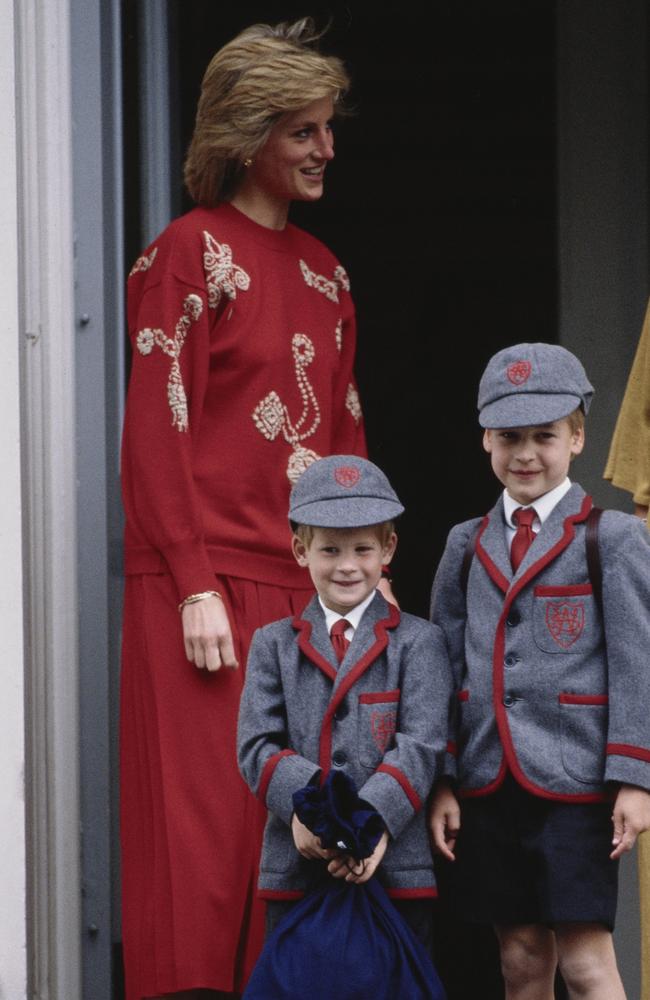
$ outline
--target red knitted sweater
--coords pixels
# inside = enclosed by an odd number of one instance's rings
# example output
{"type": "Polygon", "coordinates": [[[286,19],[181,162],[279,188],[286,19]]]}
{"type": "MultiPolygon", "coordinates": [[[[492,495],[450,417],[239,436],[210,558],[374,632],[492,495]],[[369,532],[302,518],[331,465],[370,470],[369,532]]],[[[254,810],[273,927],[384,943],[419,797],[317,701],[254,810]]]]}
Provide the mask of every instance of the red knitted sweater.
{"type": "Polygon", "coordinates": [[[129,277],[128,322],[133,354],[122,447],[122,486],[126,513],[125,554],[126,573],[172,572],[180,597],[214,588],[214,572],[289,586],[309,586],[309,581],[290,555],[287,514],[290,485],[313,458],[335,453],[366,454],[362,417],[354,380],[355,322],[347,275],[332,254],[317,240],[290,224],[281,232],[257,224],[227,203],[212,209],[197,208],[172,223],[136,262],[129,277]]]}

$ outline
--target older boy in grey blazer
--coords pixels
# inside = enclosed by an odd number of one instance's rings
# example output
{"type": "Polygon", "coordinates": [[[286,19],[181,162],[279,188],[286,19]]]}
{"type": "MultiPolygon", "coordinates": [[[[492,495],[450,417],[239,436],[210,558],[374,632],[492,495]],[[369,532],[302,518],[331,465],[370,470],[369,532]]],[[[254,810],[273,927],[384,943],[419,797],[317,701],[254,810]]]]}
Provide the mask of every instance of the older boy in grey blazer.
{"type": "Polygon", "coordinates": [[[438,784],[429,818],[436,848],[454,864],[452,880],[459,909],[466,917],[496,925],[508,999],[549,1000],[557,961],[572,996],[618,1000],[624,996],[611,939],[616,903],[617,859],[650,824],[650,542],[644,523],[627,514],[605,511],[598,527],[596,568],[603,581],[590,579],[586,538],[593,501],[568,476],[570,462],[584,447],[584,418],[594,392],[577,357],[557,345],[521,344],[501,351],[490,360],[481,381],[478,402],[484,447],[505,490],[488,516],[453,527],[434,582],[431,617],[446,633],[456,692],[456,707],[447,763],[448,779],[438,784]]]}
{"type": "Polygon", "coordinates": [[[424,806],[435,777],[442,773],[451,682],[444,639],[438,626],[401,612],[377,591],[383,567],[390,562],[397,542],[392,520],[404,510],[384,474],[373,464],[356,456],[334,456],[314,462],[303,474],[292,491],[289,512],[294,531],[292,546],[297,561],[309,569],[317,594],[302,612],[256,631],[251,645],[239,717],[238,750],[240,768],[247,783],[269,809],[260,867],[259,892],[266,899],[269,930],[288,906],[325,878],[335,877],[362,884],[376,872],[408,922],[426,943],[431,937],[430,901],[436,891],[424,806]],[[341,768],[355,781],[360,797],[380,812],[386,829],[373,855],[361,867],[339,852],[324,850],[316,837],[293,816],[292,795],[319,775],[323,780],[331,768],[341,768]]]}

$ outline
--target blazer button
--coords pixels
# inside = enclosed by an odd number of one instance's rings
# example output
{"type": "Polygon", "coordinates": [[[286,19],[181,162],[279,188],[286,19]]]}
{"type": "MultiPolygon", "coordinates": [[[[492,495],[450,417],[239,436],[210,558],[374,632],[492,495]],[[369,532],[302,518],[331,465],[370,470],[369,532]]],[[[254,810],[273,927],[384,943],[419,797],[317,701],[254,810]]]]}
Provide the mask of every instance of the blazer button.
{"type": "Polygon", "coordinates": [[[514,654],[510,654],[505,658],[504,662],[507,667],[513,667],[519,662],[519,658],[514,654]]]}
{"type": "Polygon", "coordinates": [[[504,696],[503,701],[504,706],[509,707],[515,704],[516,699],[513,695],[508,694],[504,696]]]}
{"type": "Polygon", "coordinates": [[[345,701],[339,705],[337,710],[334,715],[335,721],[341,721],[347,716],[349,712],[349,708],[345,701]]]}
{"type": "Polygon", "coordinates": [[[347,761],[347,757],[343,752],[337,751],[333,756],[332,761],[335,767],[343,767],[347,761]]]}
{"type": "Polygon", "coordinates": [[[506,624],[511,627],[517,626],[521,620],[521,616],[519,612],[515,609],[511,609],[507,619],[506,620],[506,624]]]}

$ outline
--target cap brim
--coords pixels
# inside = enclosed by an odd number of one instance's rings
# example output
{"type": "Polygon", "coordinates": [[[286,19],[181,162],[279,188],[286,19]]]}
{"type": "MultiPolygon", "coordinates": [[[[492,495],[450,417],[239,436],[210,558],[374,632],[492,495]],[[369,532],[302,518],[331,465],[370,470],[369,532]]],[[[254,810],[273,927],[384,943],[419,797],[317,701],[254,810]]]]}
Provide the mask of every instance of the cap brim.
{"type": "Polygon", "coordinates": [[[498,428],[521,427],[551,423],[566,417],[581,405],[581,398],[572,394],[520,393],[506,396],[484,406],[479,415],[479,424],[484,428],[498,428]]]}
{"type": "Polygon", "coordinates": [[[326,500],[303,504],[290,509],[289,518],[292,522],[318,527],[343,528],[363,527],[392,520],[404,512],[404,507],[400,504],[386,499],[352,498],[334,498],[326,500]]]}

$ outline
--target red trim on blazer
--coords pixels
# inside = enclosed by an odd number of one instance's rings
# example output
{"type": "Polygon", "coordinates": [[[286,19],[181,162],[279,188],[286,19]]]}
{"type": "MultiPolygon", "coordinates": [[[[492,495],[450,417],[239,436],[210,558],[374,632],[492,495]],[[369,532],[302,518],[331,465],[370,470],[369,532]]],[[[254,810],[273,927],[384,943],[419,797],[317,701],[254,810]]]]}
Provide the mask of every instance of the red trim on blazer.
{"type": "Polygon", "coordinates": [[[463,702],[467,702],[470,696],[469,689],[464,689],[457,692],[457,697],[458,701],[463,702]]]}
{"type": "Polygon", "coordinates": [[[305,897],[305,892],[294,890],[281,890],[259,889],[257,893],[258,898],[270,900],[289,901],[299,900],[305,897]]]}
{"type": "Polygon", "coordinates": [[[455,741],[449,740],[446,747],[446,752],[453,756],[457,756],[457,745],[455,741]]]}
{"type": "Polygon", "coordinates": [[[410,802],[416,812],[420,809],[422,804],[420,798],[415,790],[402,771],[392,765],[385,763],[381,763],[377,769],[377,772],[386,773],[395,779],[399,783],[410,802]]]}
{"type": "Polygon", "coordinates": [[[400,696],[400,690],[398,689],[393,691],[372,693],[366,693],[359,695],[359,702],[363,704],[390,703],[399,702],[400,696]]]}
{"type": "Polygon", "coordinates": [[[606,751],[607,755],[616,755],[625,756],[644,761],[650,763],[650,750],[626,744],[618,744],[615,743],[606,745],[606,751]]]}
{"type": "Polygon", "coordinates": [[[433,887],[421,888],[388,888],[386,891],[388,896],[392,899],[403,899],[438,898],[438,890],[433,887]]]}
{"type": "Polygon", "coordinates": [[[460,798],[472,798],[486,796],[493,793],[499,788],[503,781],[507,772],[505,757],[503,757],[496,778],[487,785],[474,789],[460,788],[458,794],[460,798]]]}
{"type": "MultiPolygon", "coordinates": [[[[323,718],[319,746],[319,763],[322,769],[321,784],[325,781],[330,768],[331,762],[332,728],[334,715],[350,689],[384,650],[388,645],[388,638],[387,629],[395,628],[400,620],[400,613],[395,605],[389,603],[389,616],[376,622],[374,626],[376,641],[354,665],[342,680],[339,686],[334,692],[323,718]]],[[[312,660],[311,651],[317,655],[316,651],[310,645],[302,650],[312,660]]]]}
{"type": "Polygon", "coordinates": [[[337,675],[337,671],[313,646],[310,641],[311,634],[313,627],[311,623],[297,616],[292,620],[292,627],[300,632],[297,641],[300,649],[306,657],[320,669],[332,682],[336,681],[337,675]]]}
{"type": "Polygon", "coordinates": [[[563,692],[559,694],[558,701],[562,704],[585,705],[607,705],[609,701],[609,695],[586,695],[563,692]]]}
{"type": "MultiPolygon", "coordinates": [[[[489,515],[485,518],[477,538],[476,551],[491,578],[506,594],[503,609],[497,625],[493,656],[493,702],[497,726],[505,757],[505,762],[518,783],[527,791],[539,797],[564,802],[599,802],[608,800],[607,793],[566,794],[551,792],[529,780],[520,767],[513,742],[503,700],[505,689],[504,662],[506,621],[511,607],[517,597],[530,581],[551,563],[575,539],[575,525],[586,520],[593,504],[592,497],[585,495],[579,513],[565,517],[563,534],[556,544],[527,569],[520,579],[511,585],[506,579],[480,544],[480,538],[489,521],[489,515]]],[[[459,793],[465,797],[485,795],[496,789],[503,779],[505,768],[502,763],[503,772],[490,784],[479,789],[463,790],[459,793]]]]}
{"type": "Polygon", "coordinates": [[[266,794],[275,769],[281,759],[287,756],[296,755],[296,751],[290,749],[286,749],[273,755],[269,758],[264,766],[257,792],[257,796],[266,804],[266,794]]]}
{"type": "Polygon", "coordinates": [[[477,535],[475,549],[476,554],[493,581],[505,594],[510,586],[510,582],[501,572],[483,548],[481,544],[481,538],[489,523],[489,514],[484,517],[477,535]]]}
{"type": "MultiPolygon", "coordinates": [[[[570,803],[578,802],[586,804],[606,802],[612,800],[611,792],[595,793],[589,793],[582,795],[565,794],[550,792],[534,784],[526,779],[526,785],[517,778],[518,783],[527,791],[539,798],[570,803]]],[[[477,789],[460,788],[458,792],[458,798],[474,798],[486,796],[496,791],[501,785],[507,772],[504,758],[498,776],[489,784],[477,789]]]]}
{"type": "Polygon", "coordinates": [[[539,797],[560,801],[598,802],[606,799],[606,793],[567,794],[551,792],[531,781],[522,771],[517,757],[503,700],[505,692],[504,657],[505,649],[505,625],[511,606],[519,594],[531,580],[549,565],[575,539],[575,524],[583,522],[587,517],[592,506],[591,496],[585,496],[579,513],[565,517],[563,534],[556,544],[529,567],[519,580],[511,586],[507,594],[497,628],[493,659],[493,701],[497,725],[507,764],[516,780],[525,790],[539,797]]]}
{"type": "MultiPolygon", "coordinates": [[[[390,898],[395,899],[438,898],[438,891],[436,887],[428,887],[426,888],[390,888],[386,889],[387,894],[390,898]]],[[[260,899],[284,901],[293,901],[302,899],[306,896],[306,892],[287,890],[281,890],[259,889],[256,894],[260,899]]]]}
{"type": "Polygon", "coordinates": [[[536,586],[533,594],[537,597],[560,597],[585,596],[593,594],[593,589],[591,584],[585,584],[581,585],[557,586],[536,586]]]}

